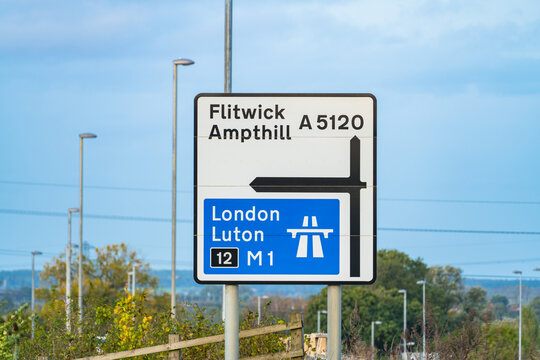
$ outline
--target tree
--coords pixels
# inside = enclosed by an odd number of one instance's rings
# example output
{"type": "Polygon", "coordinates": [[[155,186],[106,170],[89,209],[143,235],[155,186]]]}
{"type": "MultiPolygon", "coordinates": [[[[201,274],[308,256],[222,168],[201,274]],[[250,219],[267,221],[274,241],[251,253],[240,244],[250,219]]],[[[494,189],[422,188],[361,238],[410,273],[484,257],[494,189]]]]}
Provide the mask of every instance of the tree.
{"type": "Polygon", "coordinates": [[[429,268],[427,278],[428,285],[426,289],[427,295],[430,301],[434,315],[440,322],[448,324],[453,328],[453,326],[458,326],[457,314],[461,305],[463,300],[464,290],[462,274],[462,270],[451,266],[434,266],[429,268]]]}
{"type": "MultiPolygon", "coordinates": [[[[124,288],[129,286],[127,282],[128,272],[132,271],[133,265],[137,266],[136,277],[137,286],[141,288],[155,288],[158,282],[157,278],[151,275],[151,271],[148,263],[144,263],[137,255],[135,251],[129,250],[126,244],[122,243],[95,249],[96,256],[95,260],[83,255],[83,276],[85,297],[100,299],[102,302],[112,304],[121,296],[124,288]]],[[[57,258],[53,258],[50,263],[46,263],[40,275],[41,280],[46,284],[37,291],[38,298],[46,302],[63,299],[65,295],[66,280],[65,275],[66,263],[62,254],[57,258]]],[[[77,298],[78,292],[77,274],[78,272],[78,257],[76,256],[72,264],[72,288],[71,293],[73,298],[77,298]]]]}
{"type": "Polygon", "coordinates": [[[386,289],[408,289],[408,295],[411,299],[414,298],[421,300],[422,296],[422,289],[415,283],[419,280],[425,279],[428,272],[427,266],[420,258],[412,259],[405,253],[394,250],[379,250],[377,253],[377,279],[375,285],[377,287],[382,287],[386,289]]]}
{"type": "MultiPolygon", "coordinates": [[[[402,338],[403,320],[403,297],[394,289],[375,288],[352,286],[342,286],[342,336],[346,352],[358,347],[358,341],[369,344],[371,327],[371,322],[379,319],[383,323],[377,326],[376,348],[382,348],[400,344],[402,338]]],[[[307,306],[305,314],[305,333],[315,332],[317,323],[317,310],[327,310],[327,288],[323,288],[319,294],[311,298],[307,306]]],[[[418,300],[412,299],[408,304],[408,322],[409,328],[416,323],[416,319],[421,316],[422,306],[418,300]]],[[[327,316],[321,316],[321,329],[327,329],[327,316]]]]}
{"type": "Polygon", "coordinates": [[[463,311],[468,314],[472,314],[476,317],[480,316],[486,308],[487,302],[487,294],[486,290],[480,287],[473,287],[466,292],[463,299],[463,311]]]}
{"type": "MultiPolygon", "coordinates": [[[[507,297],[503,295],[498,294],[491,297],[491,303],[493,306],[493,312],[496,320],[502,320],[508,313],[508,307],[509,301],[507,297]]],[[[540,306],[540,301],[539,304],[540,306]]]]}
{"type": "Polygon", "coordinates": [[[499,294],[495,294],[497,295],[493,295],[491,299],[491,303],[495,304],[500,303],[502,303],[505,307],[508,306],[509,302],[508,298],[506,296],[499,294]]]}
{"type": "Polygon", "coordinates": [[[484,326],[482,330],[484,340],[481,347],[478,348],[475,352],[477,356],[476,359],[484,359],[489,360],[493,359],[504,360],[513,360],[517,358],[518,346],[518,335],[517,328],[513,323],[503,322],[489,324],[484,326]]]}
{"type": "MultiPolygon", "coordinates": [[[[435,331],[433,343],[432,351],[438,353],[441,360],[464,360],[473,359],[478,360],[487,358],[475,355],[479,350],[483,348],[482,344],[484,340],[481,323],[471,314],[462,321],[458,327],[452,331],[445,333],[440,330],[440,328],[435,331]]],[[[490,359],[499,359],[495,357],[490,359]]]]}
{"type": "Polygon", "coordinates": [[[540,331],[538,321],[538,319],[531,306],[523,307],[522,317],[523,345],[524,353],[528,359],[533,359],[537,352],[538,348],[540,344],[540,331]]]}
{"type": "Polygon", "coordinates": [[[540,320],[540,296],[538,296],[534,298],[533,299],[529,304],[529,306],[534,313],[536,314],[537,318],[539,318],[540,320]]]}

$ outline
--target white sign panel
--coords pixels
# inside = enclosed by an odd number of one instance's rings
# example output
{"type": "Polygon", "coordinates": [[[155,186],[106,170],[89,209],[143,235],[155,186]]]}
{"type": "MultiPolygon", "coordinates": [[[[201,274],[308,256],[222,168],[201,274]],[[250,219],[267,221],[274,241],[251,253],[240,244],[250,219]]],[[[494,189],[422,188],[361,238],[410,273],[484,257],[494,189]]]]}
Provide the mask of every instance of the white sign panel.
{"type": "Polygon", "coordinates": [[[376,98],[369,94],[199,94],[195,100],[195,212],[194,231],[195,251],[194,272],[196,281],[203,283],[372,283],[376,278],[376,98]]]}

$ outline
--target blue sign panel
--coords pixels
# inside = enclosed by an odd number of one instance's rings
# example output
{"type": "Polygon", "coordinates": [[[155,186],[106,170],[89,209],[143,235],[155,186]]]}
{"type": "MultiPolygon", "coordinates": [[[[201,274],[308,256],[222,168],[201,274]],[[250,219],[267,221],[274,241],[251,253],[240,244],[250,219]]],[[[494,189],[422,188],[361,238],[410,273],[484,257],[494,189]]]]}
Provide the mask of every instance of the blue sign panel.
{"type": "Polygon", "coordinates": [[[339,273],[340,254],[339,199],[204,199],[204,273],[209,274],[284,274],[334,275],[339,273]]]}

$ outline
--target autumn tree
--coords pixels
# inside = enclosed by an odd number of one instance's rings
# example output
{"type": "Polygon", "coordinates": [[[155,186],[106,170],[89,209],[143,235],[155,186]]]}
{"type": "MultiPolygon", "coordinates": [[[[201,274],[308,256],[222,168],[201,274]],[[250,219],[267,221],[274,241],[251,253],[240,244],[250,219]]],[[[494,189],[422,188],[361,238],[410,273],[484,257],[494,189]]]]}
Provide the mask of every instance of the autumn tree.
{"type": "MultiPolygon", "coordinates": [[[[156,288],[159,280],[151,274],[150,264],[143,262],[136,252],[129,249],[126,244],[122,243],[94,249],[96,257],[88,257],[83,252],[83,286],[85,297],[99,299],[104,303],[113,304],[122,294],[122,290],[127,287],[128,272],[132,271],[133,264],[137,267],[136,274],[136,283],[138,288],[156,288]]],[[[45,264],[40,276],[45,285],[37,291],[38,298],[46,303],[57,300],[63,300],[65,296],[66,278],[66,263],[63,254],[45,264]]],[[[73,261],[71,265],[72,281],[71,295],[75,299],[78,295],[78,256],[73,256],[73,261]]]]}

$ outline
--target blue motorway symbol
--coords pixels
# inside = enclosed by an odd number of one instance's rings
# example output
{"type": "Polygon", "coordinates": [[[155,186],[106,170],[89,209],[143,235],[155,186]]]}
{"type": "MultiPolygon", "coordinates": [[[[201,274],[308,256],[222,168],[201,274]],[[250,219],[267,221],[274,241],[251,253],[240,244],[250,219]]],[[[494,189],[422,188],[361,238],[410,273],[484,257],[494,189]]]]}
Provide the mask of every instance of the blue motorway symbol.
{"type": "Polygon", "coordinates": [[[339,273],[340,234],[339,223],[339,199],[204,199],[204,273],[209,274],[249,274],[334,275],[339,273]]]}

